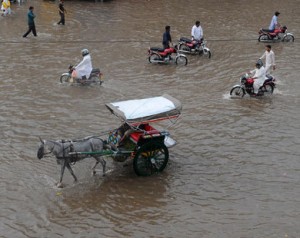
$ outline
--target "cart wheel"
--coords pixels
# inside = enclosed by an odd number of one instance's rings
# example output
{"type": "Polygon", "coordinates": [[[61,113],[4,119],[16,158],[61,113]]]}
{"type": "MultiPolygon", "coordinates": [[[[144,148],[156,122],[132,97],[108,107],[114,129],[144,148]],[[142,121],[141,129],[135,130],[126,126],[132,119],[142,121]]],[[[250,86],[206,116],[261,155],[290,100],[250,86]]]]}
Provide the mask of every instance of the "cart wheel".
{"type": "Polygon", "coordinates": [[[160,172],[164,170],[168,162],[169,154],[167,147],[162,143],[149,142],[141,147],[137,152],[134,158],[133,165],[135,173],[139,176],[149,176],[157,172],[160,172]]]}

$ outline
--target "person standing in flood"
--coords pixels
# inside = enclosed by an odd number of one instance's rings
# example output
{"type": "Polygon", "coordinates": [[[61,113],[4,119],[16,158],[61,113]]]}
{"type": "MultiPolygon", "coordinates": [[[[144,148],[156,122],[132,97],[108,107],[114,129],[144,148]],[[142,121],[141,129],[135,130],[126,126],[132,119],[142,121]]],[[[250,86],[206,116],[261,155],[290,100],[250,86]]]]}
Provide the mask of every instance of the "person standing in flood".
{"type": "Polygon", "coordinates": [[[28,24],[29,28],[27,32],[23,35],[24,38],[27,37],[27,36],[32,30],[33,35],[36,37],[37,35],[35,25],[34,18],[36,17],[34,13],[33,12],[34,8],[35,7],[31,6],[29,8],[28,14],[27,12],[28,24]]]}
{"type": "Polygon", "coordinates": [[[60,25],[59,24],[65,25],[65,13],[67,13],[66,9],[64,7],[63,0],[60,0],[59,3],[59,9],[60,21],[56,24],[60,25]]]}
{"type": "Polygon", "coordinates": [[[162,42],[164,49],[170,48],[170,44],[172,44],[172,41],[170,31],[171,26],[170,28],[170,26],[166,26],[165,29],[165,31],[163,35],[163,39],[162,42]]]}

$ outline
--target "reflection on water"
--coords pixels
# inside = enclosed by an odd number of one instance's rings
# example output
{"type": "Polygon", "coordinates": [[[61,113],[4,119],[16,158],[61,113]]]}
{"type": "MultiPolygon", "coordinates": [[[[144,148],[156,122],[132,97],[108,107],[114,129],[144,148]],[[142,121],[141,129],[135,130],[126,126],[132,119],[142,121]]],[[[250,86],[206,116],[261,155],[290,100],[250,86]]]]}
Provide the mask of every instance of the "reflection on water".
{"type": "Polygon", "coordinates": [[[1,75],[0,86],[1,163],[0,170],[1,198],[1,237],[208,237],[298,237],[299,212],[295,209],[299,203],[299,85],[298,81],[299,49],[298,39],[299,5],[295,2],[253,1],[249,2],[233,1],[180,1],[114,1],[103,3],[65,1],[67,13],[65,26],[55,25],[59,18],[56,1],[29,1],[19,5],[12,4],[13,15],[0,18],[1,75]],[[104,139],[109,130],[118,126],[120,122],[106,110],[105,103],[120,100],[156,96],[167,93],[179,99],[183,105],[183,114],[178,123],[168,129],[178,144],[170,150],[170,161],[165,171],[159,175],[143,178],[135,176],[131,163],[116,163],[107,158],[109,173],[103,178],[101,171],[93,178],[90,174],[93,161],[88,159],[72,166],[79,181],[76,185],[68,172],[64,175],[65,189],[56,189],[55,183],[59,176],[60,168],[53,157],[38,161],[36,154],[40,136],[45,139],[80,138],[89,135],[101,135],[104,139]],[[229,97],[230,88],[239,82],[239,77],[253,67],[256,60],[264,51],[265,45],[257,42],[257,29],[267,25],[275,10],[281,11],[280,21],[288,26],[290,32],[294,33],[296,39],[294,43],[272,45],[276,55],[277,69],[274,73],[277,79],[277,87],[272,97],[257,99],[246,97],[235,101],[229,97]],[[177,67],[173,64],[165,65],[148,64],[147,51],[148,46],[160,46],[165,25],[170,25],[174,43],[182,36],[189,37],[192,24],[200,18],[208,46],[212,52],[212,59],[188,55],[188,67],[177,67]],[[60,85],[59,78],[69,65],[78,63],[81,59],[80,51],[83,47],[90,50],[94,67],[100,67],[105,79],[103,86],[84,87],[60,85]],[[35,6],[38,37],[21,38],[27,28],[25,19],[29,5],[35,6]]]}

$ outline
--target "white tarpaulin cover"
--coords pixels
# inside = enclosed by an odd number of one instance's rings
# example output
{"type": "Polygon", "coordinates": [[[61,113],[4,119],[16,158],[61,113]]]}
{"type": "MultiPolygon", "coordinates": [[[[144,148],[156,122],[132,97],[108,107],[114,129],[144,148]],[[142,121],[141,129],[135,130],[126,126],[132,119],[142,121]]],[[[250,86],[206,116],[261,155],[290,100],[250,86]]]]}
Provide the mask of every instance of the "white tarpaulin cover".
{"type": "Polygon", "coordinates": [[[110,103],[106,104],[107,108],[114,114],[119,117],[129,122],[136,122],[146,120],[156,119],[173,116],[179,115],[182,108],[181,103],[176,99],[166,94],[158,97],[147,98],[143,99],[138,99],[123,101],[110,103]]]}

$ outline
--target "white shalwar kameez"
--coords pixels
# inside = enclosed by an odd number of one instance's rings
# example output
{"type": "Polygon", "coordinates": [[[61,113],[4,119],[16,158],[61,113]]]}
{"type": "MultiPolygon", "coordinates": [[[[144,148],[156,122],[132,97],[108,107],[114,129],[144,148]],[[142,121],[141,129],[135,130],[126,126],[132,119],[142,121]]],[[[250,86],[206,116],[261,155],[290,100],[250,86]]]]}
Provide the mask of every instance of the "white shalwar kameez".
{"type": "Polygon", "coordinates": [[[200,41],[203,37],[203,31],[201,26],[199,24],[198,28],[195,24],[192,28],[191,32],[191,36],[195,39],[194,40],[200,41]]]}
{"type": "Polygon", "coordinates": [[[265,69],[263,66],[259,69],[257,69],[257,68],[251,71],[250,70],[251,74],[254,74],[252,78],[256,78],[254,80],[253,89],[254,87],[254,93],[257,94],[259,89],[264,83],[264,82],[266,79],[265,69]]]}
{"type": "Polygon", "coordinates": [[[92,64],[90,55],[89,54],[85,56],[84,56],[82,61],[75,67],[76,73],[76,77],[81,79],[84,76],[86,76],[87,80],[89,78],[92,70],[92,64]]]}
{"type": "Polygon", "coordinates": [[[273,51],[271,49],[270,52],[266,51],[264,53],[261,57],[260,59],[262,59],[266,58],[266,66],[265,68],[266,74],[270,74],[271,72],[271,68],[275,66],[275,55],[273,51]]]}

